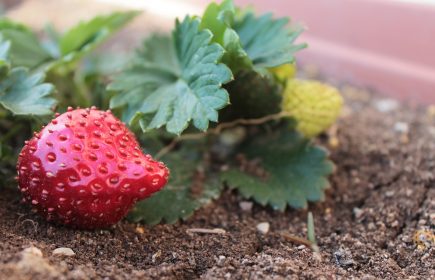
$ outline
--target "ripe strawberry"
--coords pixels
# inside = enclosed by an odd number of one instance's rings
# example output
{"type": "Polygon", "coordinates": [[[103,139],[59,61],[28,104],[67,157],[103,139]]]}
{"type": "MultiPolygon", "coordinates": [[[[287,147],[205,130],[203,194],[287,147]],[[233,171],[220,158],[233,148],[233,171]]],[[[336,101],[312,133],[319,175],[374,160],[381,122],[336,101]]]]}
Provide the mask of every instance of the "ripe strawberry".
{"type": "Polygon", "coordinates": [[[25,201],[30,203],[48,220],[56,221],[74,227],[88,229],[105,227],[114,224],[124,217],[136,201],[143,199],[160,190],[168,180],[169,172],[163,163],[154,161],[151,156],[142,154],[134,135],[116,118],[110,113],[93,109],[75,109],[69,108],[67,113],[59,115],[29,141],[25,145],[20,154],[17,166],[19,186],[25,201]]]}

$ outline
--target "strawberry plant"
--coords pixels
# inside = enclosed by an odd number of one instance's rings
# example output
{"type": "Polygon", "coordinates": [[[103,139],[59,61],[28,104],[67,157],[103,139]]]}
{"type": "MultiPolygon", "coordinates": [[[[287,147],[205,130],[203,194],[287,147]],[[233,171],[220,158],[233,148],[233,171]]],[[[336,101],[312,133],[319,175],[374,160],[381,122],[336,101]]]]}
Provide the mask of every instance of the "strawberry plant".
{"type": "MultiPolygon", "coordinates": [[[[334,123],[342,105],[342,98],[336,89],[320,82],[296,79],[295,55],[308,45],[296,41],[303,29],[286,18],[275,18],[272,14],[258,15],[254,11],[235,7],[232,0],[224,0],[221,4],[211,3],[201,15],[178,18],[171,34],[154,34],[148,37],[128,60],[121,59],[123,67],[109,70],[96,66],[105,58],[90,52],[101,42],[136,16],[136,12],[115,13],[83,22],[61,35],[49,27],[43,40],[25,26],[2,18],[0,22],[0,115],[2,170],[8,170],[20,148],[16,144],[24,141],[31,129],[35,129],[46,121],[56,103],[61,113],[69,106],[97,107],[112,110],[135,134],[144,152],[165,163],[171,172],[167,185],[147,199],[138,201],[128,215],[130,221],[152,224],[163,222],[171,223],[187,218],[204,205],[217,198],[225,187],[237,190],[241,196],[283,212],[287,207],[305,208],[309,202],[323,200],[333,166],[326,151],[311,140],[334,123]],[[12,130],[18,124],[23,124],[16,132],[12,130]]],[[[118,137],[127,137],[132,141],[127,153],[139,153],[135,138],[109,113],[79,109],[57,117],[25,145],[18,164],[20,188],[26,200],[35,206],[42,215],[61,222],[87,228],[106,226],[119,220],[137,200],[151,195],[165,184],[167,175],[162,163],[136,179],[117,172],[120,162],[124,163],[121,152],[128,148],[120,146],[118,137]],[[73,164],[66,178],[59,166],[51,166],[49,157],[73,164]],[[110,121],[122,127],[122,135],[110,134],[110,121]],[[89,125],[83,138],[77,136],[81,121],[89,125]],[[54,190],[60,181],[68,191],[64,195],[54,190]],[[89,180],[97,180],[102,190],[98,195],[89,180]],[[154,188],[149,178],[158,176],[159,186],[154,188]],[[122,207],[113,200],[120,198],[129,200],[122,207]],[[107,165],[105,175],[97,172],[103,163],[107,165]],[[56,152],[42,148],[49,141],[56,152]],[[97,159],[104,158],[104,162],[93,161],[88,154],[93,153],[97,159]],[[90,144],[98,143],[98,151],[93,152],[90,144]],[[116,175],[116,185],[110,185],[110,178],[116,175]],[[131,191],[122,190],[128,180],[131,191]],[[108,115],[109,123],[97,116],[108,115]],[[58,138],[69,133],[71,137],[64,140],[58,138]],[[68,145],[65,155],[59,149],[68,145]],[[119,213],[107,219],[108,212],[119,213]],[[145,189],[146,193],[137,195],[139,189],[145,189]],[[38,161],[37,171],[31,164],[38,161]],[[69,205],[61,206],[60,198],[69,205]],[[104,141],[117,143],[107,146],[104,141]]],[[[147,157],[138,154],[139,165],[148,166],[156,163],[147,157]]]]}

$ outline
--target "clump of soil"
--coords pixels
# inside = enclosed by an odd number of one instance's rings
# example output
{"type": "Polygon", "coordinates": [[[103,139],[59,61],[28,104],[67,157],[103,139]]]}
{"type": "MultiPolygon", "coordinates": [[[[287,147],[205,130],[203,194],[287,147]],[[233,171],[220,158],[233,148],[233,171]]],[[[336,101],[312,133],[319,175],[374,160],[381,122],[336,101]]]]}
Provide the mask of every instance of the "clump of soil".
{"type": "Polygon", "coordinates": [[[13,188],[0,188],[0,279],[142,279],[146,278],[183,279],[201,278],[208,279],[233,279],[308,278],[355,277],[365,279],[400,279],[404,278],[431,279],[435,274],[435,249],[433,243],[418,247],[414,235],[419,230],[426,230],[433,234],[435,205],[435,180],[433,172],[435,165],[435,118],[421,108],[410,108],[357,89],[346,87],[343,91],[347,100],[347,107],[335,133],[320,140],[326,146],[331,145],[332,157],[337,165],[337,171],[331,178],[331,188],[324,202],[309,205],[309,210],[313,212],[320,257],[303,245],[292,243],[283,237],[282,232],[305,238],[307,211],[286,210],[283,214],[254,204],[252,209],[234,192],[226,191],[222,197],[197,213],[185,222],[148,227],[124,221],[107,230],[79,231],[49,224],[20,202],[19,193],[13,188]],[[76,256],[66,257],[52,254],[53,250],[61,247],[71,248],[76,256]],[[225,229],[214,233],[194,233],[188,228],[225,229]],[[268,221],[271,229],[266,233],[260,233],[255,225],[268,221]],[[29,254],[39,250],[43,253],[29,254]]]}

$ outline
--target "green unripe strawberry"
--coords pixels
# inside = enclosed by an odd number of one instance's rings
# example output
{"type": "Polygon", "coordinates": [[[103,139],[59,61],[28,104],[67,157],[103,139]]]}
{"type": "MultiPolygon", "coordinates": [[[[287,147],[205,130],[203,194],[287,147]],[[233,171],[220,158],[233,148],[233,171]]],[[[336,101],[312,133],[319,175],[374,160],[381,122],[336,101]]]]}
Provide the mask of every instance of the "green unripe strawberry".
{"type": "Polygon", "coordinates": [[[343,100],[337,89],[329,85],[317,81],[292,79],[288,81],[283,95],[282,110],[291,114],[297,122],[296,129],[307,137],[310,138],[315,136],[329,128],[336,120],[340,113],[343,104],[343,100]]]}
{"type": "Polygon", "coordinates": [[[295,77],[297,69],[295,63],[288,63],[276,67],[270,68],[269,69],[270,72],[274,74],[278,81],[283,82],[287,80],[295,77]]]}

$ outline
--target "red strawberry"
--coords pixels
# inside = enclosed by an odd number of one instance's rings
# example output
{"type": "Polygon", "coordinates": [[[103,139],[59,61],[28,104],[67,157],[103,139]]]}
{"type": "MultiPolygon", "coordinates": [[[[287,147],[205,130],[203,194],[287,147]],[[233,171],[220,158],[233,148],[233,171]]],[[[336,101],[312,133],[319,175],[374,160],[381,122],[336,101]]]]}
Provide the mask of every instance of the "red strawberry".
{"type": "Polygon", "coordinates": [[[159,190],[167,183],[169,172],[163,163],[154,161],[150,156],[142,153],[134,136],[112,113],[93,109],[69,109],[66,113],[59,115],[29,141],[25,145],[20,154],[17,166],[19,187],[26,201],[31,203],[47,220],[51,220],[75,227],[87,229],[106,227],[115,223],[125,216],[135,202],[148,197],[153,193],[159,190]]]}

